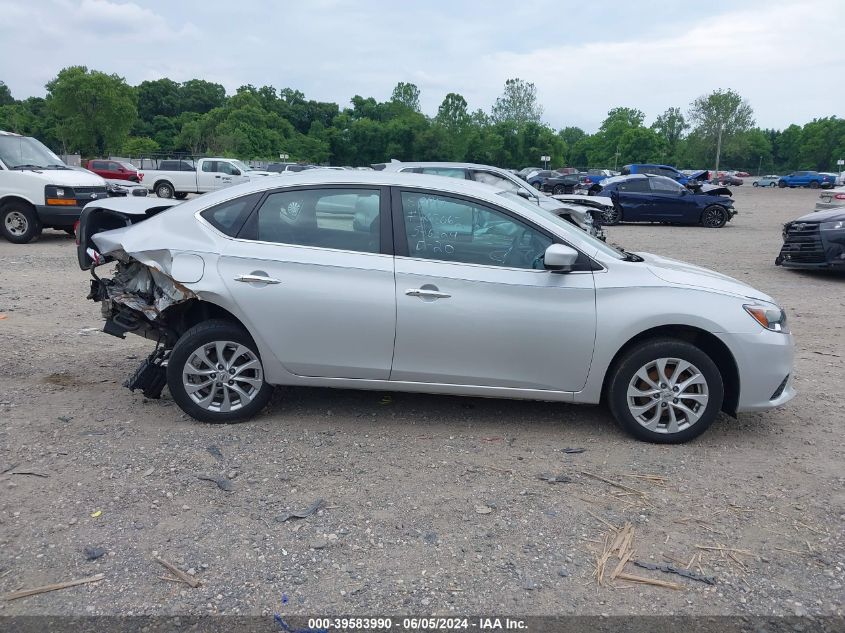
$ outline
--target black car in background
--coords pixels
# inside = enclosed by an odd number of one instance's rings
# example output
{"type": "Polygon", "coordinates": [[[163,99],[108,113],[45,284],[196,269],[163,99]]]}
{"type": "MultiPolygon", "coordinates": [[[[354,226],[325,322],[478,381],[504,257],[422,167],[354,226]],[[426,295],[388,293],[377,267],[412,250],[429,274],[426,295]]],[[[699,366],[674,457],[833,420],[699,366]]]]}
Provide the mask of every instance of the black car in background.
{"type": "Polygon", "coordinates": [[[845,208],[810,213],[785,224],[783,230],[784,243],[774,264],[789,268],[820,269],[832,269],[845,270],[845,208]]]}
{"type": "Polygon", "coordinates": [[[613,202],[613,208],[603,213],[604,224],[613,225],[622,222],[657,222],[675,224],[701,225],[708,228],[722,228],[736,213],[730,193],[726,188],[702,185],[692,190],[669,177],[640,174],[610,177],[590,189],[591,194],[609,197],[613,202]]]}
{"type": "Polygon", "coordinates": [[[556,171],[542,170],[527,180],[529,184],[541,191],[556,195],[567,194],[572,194],[576,188],[580,183],[579,174],[561,174],[556,171]]]}

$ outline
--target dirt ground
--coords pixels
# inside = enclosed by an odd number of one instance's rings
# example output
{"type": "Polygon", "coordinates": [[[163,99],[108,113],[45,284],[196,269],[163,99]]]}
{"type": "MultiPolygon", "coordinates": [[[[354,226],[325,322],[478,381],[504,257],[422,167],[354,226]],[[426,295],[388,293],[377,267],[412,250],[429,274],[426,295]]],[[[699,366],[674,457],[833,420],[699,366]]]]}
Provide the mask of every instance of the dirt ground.
{"type": "Polygon", "coordinates": [[[21,247],[0,240],[0,346],[0,593],[104,573],[103,581],[12,601],[0,600],[0,614],[383,614],[479,613],[526,614],[843,614],[845,571],[845,413],[842,406],[845,310],[845,277],[789,271],[774,266],[782,223],[811,210],[817,193],[809,190],[756,190],[747,184],[734,192],[740,214],[725,229],[641,225],[610,227],[610,238],[628,249],[654,252],[719,270],[770,293],[786,306],[797,341],[796,399],[781,409],[732,419],[723,415],[703,437],[689,445],[664,447],[638,443],[620,431],[605,408],[436,396],[307,389],[278,389],[267,412],[240,425],[208,426],[185,417],[167,396],[152,402],[120,386],[151,348],[136,336],[122,340],[100,333],[99,306],[85,300],[89,276],[78,269],[72,239],[48,230],[38,242],[21,247]],[[618,558],[607,560],[603,587],[593,578],[597,558],[627,522],[634,527],[632,560],[670,564],[712,578],[714,583],[627,563],[626,573],[677,584],[677,589],[610,578],[618,558]],[[175,581],[152,557],[167,559],[202,583],[197,589],[175,581]],[[304,509],[321,498],[324,506],[309,518],[282,520],[285,512],[304,509]],[[539,474],[568,475],[571,483],[542,481],[539,474]],[[88,561],[85,548],[103,548],[103,556],[88,561]],[[198,476],[220,477],[228,491],[198,476]]]}

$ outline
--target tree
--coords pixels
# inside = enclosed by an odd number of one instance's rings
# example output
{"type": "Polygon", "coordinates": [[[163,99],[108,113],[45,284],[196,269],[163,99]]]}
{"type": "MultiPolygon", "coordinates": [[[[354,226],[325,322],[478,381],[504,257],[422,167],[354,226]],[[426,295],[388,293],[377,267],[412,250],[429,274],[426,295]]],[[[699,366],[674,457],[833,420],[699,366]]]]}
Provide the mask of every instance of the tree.
{"type": "Polygon", "coordinates": [[[141,82],[136,89],[138,97],[138,114],[140,119],[147,122],[152,121],[155,116],[174,117],[180,112],[180,87],[178,83],[166,78],[156,80],[141,82]]]}
{"type": "Polygon", "coordinates": [[[10,90],[6,84],[2,81],[0,81],[0,107],[14,104],[15,102],[10,90]]]}
{"type": "Polygon", "coordinates": [[[203,114],[208,112],[215,108],[223,106],[226,99],[226,94],[225,89],[222,85],[198,79],[192,79],[182,84],[179,91],[179,107],[180,111],[186,111],[195,112],[203,114]]]}
{"type": "Polygon", "coordinates": [[[394,103],[400,104],[414,112],[420,112],[420,102],[419,104],[420,90],[414,83],[399,82],[393,90],[390,101],[394,103]]]}
{"type": "Polygon", "coordinates": [[[737,93],[729,89],[725,90],[719,89],[707,95],[700,96],[692,103],[688,114],[700,136],[715,145],[715,171],[718,171],[721,152],[723,142],[740,133],[749,130],[754,124],[753,110],[749,104],[737,93]]]}
{"type": "Polygon", "coordinates": [[[664,142],[667,152],[671,158],[672,162],[676,162],[678,145],[685,131],[689,126],[680,109],[676,107],[671,107],[662,114],[657,117],[652,128],[664,142]]]}
{"type": "Polygon", "coordinates": [[[148,137],[130,137],[125,142],[121,152],[130,157],[136,157],[147,154],[158,152],[160,148],[159,144],[154,140],[148,137]]]}
{"type": "Polygon", "coordinates": [[[438,108],[438,112],[435,118],[436,122],[445,127],[451,132],[456,132],[461,131],[469,125],[471,120],[467,107],[467,103],[465,99],[462,95],[455,93],[448,93],[438,108]]]}
{"type": "Polygon", "coordinates": [[[506,80],[503,95],[497,98],[491,112],[494,123],[508,123],[516,130],[529,122],[540,123],[543,110],[537,100],[537,94],[535,84],[516,78],[506,80]]]}
{"type": "Polygon", "coordinates": [[[120,151],[137,115],[136,106],[136,93],[121,77],[87,69],[83,66],[72,66],[64,69],[46,85],[48,109],[57,117],[59,135],[66,147],[87,154],[105,155],[108,150],[120,151]]]}

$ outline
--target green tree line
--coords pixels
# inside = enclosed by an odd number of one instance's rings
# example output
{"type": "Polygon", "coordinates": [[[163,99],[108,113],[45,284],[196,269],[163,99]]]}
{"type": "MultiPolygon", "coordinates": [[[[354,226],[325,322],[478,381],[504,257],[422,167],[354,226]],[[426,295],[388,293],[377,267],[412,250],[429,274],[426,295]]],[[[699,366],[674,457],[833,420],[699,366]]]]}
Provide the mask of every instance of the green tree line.
{"type": "Polygon", "coordinates": [[[648,125],[643,111],[626,107],[611,108],[596,133],[590,134],[573,125],[556,130],[544,122],[533,83],[510,78],[489,112],[471,108],[459,93],[447,93],[433,118],[420,112],[420,91],[413,83],[399,82],[388,101],[381,102],[371,97],[353,96],[348,107],[312,100],[296,89],[245,85],[229,96],[222,85],[200,79],[180,83],[166,78],[129,85],[122,77],[79,66],[64,68],[46,86],[46,96],[15,100],[6,85],[0,80],[0,129],[36,137],[56,151],[86,156],[137,155],[157,152],[225,155],[248,159],[278,159],[279,154],[288,154],[291,160],[313,163],[360,166],[393,159],[466,161],[509,167],[537,166],[540,155],[550,155],[552,165],[615,169],[632,162],[668,163],[683,168],[734,168],[779,172],[796,169],[837,170],[836,160],[845,157],[845,119],[831,116],[781,130],[757,128],[751,106],[733,90],[721,90],[699,97],[685,109],[673,105],[648,125]]]}

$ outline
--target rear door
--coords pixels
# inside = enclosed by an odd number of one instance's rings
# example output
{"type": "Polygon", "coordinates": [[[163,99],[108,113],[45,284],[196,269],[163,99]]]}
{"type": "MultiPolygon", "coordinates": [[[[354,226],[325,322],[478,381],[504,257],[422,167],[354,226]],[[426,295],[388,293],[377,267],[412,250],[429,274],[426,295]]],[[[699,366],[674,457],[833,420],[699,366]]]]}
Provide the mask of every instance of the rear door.
{"type": "Polygon", "coordinates": [[[229,241],[218,266],[227,288],[251,326],[267,344],[287,371],[302,376],[388,380],[393,352],[396,310],[388,189],[375,186],[325,186],[276,190],[264,195],[236,238],[229,241]]]}
{"type": "Polygon", "coordinates": [[[615,194],[611,194],[612,200],[621,208],[624,221],[647,221],[652,219],[653,208],[651,192],[647,178],[633,178],[620,183],[617,187],[615,194]]]}

